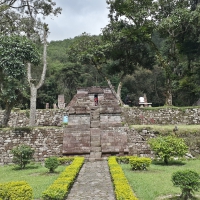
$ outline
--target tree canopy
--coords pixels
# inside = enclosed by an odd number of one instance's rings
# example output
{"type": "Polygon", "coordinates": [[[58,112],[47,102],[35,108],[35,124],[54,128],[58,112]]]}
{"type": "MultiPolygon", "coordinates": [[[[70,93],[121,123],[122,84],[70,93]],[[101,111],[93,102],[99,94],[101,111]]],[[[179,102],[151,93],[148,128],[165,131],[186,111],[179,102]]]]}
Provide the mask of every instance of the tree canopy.
{"type": "Polygon", "coordinates": [[[0,82],[1,87],[0,98],[3,105],[5,109],[4,118],[2,124],[4,126],[8,125],[7,124],[10,112],[13,107],[22,95],[24,90],[23,82],[22,82],[26,75],[26,64],[29,62],[38,65],[40,62],[40,55],[34,43],[25,37],[15,36],[0,36],[0,82]]]}
{"type": "MultiPolygon", "coordinates": [[[[46,76],[46,80],[38,93],[37,100],[37,108],[44,108],[46,103],[56,103],[58,94],[65,94],[66,103],[68,103],[76,92],[76,87],[101,86],[109,85],[116,94],[116,98],[123,99],[128,94],[131,99],[133,105],[137,105],[139,97],[146,93],[148,100],[154,106],[168,105],[183,106],[195,105],[200,98],[200,80],[199,39],[200,23],[199,25],[200,10],[199,1],[194,0],[190,1],[186,0],[166,1],[160,0],[156,1],[150,0],[141,1],[137,0],[107,0],[109,11],[109,16],[110,22],[106,27],[102,27],[102,31],[100,35],[92,35],[85,33],[74,38],[68,39],[61,41],[53,41],[49,43],[47,53],[48,68],[46,76]]],[[[55,7],[54,1],[46,1],[36,0],[32,1],[11,0],[0,2],[0,16],[1,20],[0,29],[2,35],[6,35],[23,33],[35,42],[43,41],[39,36],[43,25],[39,19],[39,12],[44,16],[60,14],[61,9],[55,7]],[[18,4],[18,8],[14,7],[18,4]]],[[[30,93],[25,87],[23,97],[23,104],[19,105],[22,108],[27,108],[29,104],[27,97],[30,93]]],[[[32,65],[32,79],[38,80],[43,69],[37,69],[32,65]]],[[[22,71],[12,71],[10,67],[10,73],[19,73],[22,71]]],[[[24,86],[27,84],[22,83],[18,82],[24,86]]]]}

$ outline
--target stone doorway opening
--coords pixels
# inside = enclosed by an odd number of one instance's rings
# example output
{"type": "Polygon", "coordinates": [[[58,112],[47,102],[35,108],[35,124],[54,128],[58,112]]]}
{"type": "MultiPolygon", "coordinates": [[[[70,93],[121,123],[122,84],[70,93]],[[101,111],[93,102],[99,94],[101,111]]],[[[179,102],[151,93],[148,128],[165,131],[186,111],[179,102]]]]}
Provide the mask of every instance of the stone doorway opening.
{"type": "Polygon", "coordinates": [[[96,107],[98,104],[98,94],[94,94],[94,101],[96,107]]]}

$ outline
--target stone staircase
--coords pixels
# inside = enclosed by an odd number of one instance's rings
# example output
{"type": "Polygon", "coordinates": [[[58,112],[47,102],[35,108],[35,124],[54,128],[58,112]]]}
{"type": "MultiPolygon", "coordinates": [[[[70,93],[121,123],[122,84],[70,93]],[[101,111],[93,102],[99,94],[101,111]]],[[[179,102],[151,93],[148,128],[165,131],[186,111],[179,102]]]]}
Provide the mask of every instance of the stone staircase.
{"type": "Polygon", "coordinates": [[[91,146],[90,151],[90,155],[89,159],[91,160],[96,159],[94,160],[101,159],[102,154],[101,150],[101,139],[100,122],[100,107],[98,106],[94,106],[91,108],[90,119],[90,131],[91,135],[90,136],[91,146]]]}

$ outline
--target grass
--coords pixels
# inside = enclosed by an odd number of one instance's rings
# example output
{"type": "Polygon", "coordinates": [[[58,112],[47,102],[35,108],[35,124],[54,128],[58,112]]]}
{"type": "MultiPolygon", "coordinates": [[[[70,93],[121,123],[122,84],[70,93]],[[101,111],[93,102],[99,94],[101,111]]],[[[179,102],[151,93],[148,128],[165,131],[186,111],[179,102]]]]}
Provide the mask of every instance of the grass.
{"type": "MultiPolygon", "coordinates": [[[[125,164],[121,165],[124,172],[133,190],[138,198],[138,199],[143,200],[158,200],[162,199],[169,200],[176,200],[181,193],[181,192],[180,188],[173,186],[171,179],[172,175],[172,173],[177,171],[179,170],[188,169],[196,171],[198,173],[200,173],[200,160],[192,160],[188,161],[180,162],[175,162],[167,166],[160,162],[154,163],[149,167],[147,171],[133,171],[131,170],[129,165],[125,164]],[[162,197],[167,196],[169,197],[164,198],[162,197]]],[[[200,192],[195,192],[195,196],[199,196],[200,192]]],[[[199,200],[200,198],[198,197],[199,198],[194,198],[199,200]]]]}
{"type": "Polygon", "coordinates": [[[16,166],[12,165],[8,165],[2,166],[0,168],[0,175],[1,173],[0,179],[0,183],[3,183],[13,181],[20,181],[22,180],[28,182],[28,184],[32,187],[34,196],[34,199],[40,199],[42,195],[42,192],[45,191],[48,186],[52,184],[54,180],[58,178],[59,173],[63,171],[66,167],[67,166],[62,166],[60,165],[55,171],[55,173],[48,173],[48,169],[37,163],[32,163],[34,164],[27,165],[25,169],[21,170],[19,170],[16,166]]]}
{"type": "MultiPolygon", "coordinates": [[[[131,127],[138,131],[140,131],[144,129],[151,130],[157,132],[159,132],[161,134],[165,134],[172,133],[175,126],[176,125],[131,125],[131,127]]],[[[178,129],[178,131],[176,131],[176,134],[179,135],[185,135],[190,134],[199,133],[200,127],[200,125],[177,125],[178,129]]]]}
{"type": "Polygon", "coordinates": [[[159,107],[139,107],[140,109],[149,110],[153,110],[168,109],[175,109],[184,111],[188,109],[196,109],[200,108],[200,106],[185,106],[181,107],[171,106],[161,106],[159,107]]]}

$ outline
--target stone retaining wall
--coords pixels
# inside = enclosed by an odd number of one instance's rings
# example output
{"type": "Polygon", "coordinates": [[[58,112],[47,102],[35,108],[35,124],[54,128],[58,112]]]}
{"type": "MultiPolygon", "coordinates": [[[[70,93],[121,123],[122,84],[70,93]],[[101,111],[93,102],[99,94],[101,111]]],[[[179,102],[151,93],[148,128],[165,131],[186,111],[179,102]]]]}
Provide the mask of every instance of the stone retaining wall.
{"type": "MultiPolygon", "coordinates": [[[[42,109],[36,111],[36,125],[39,126],[62,126],[64,116],[68,115],[66,110],[64,109],[42,109]]],[[[29,126],[29,110],[22,110],[15,112],[11,112],[10,118],[8,124],[11,127],[20,127],[29,126]]],[[[0,121],[2,120],[3,116],[3,110],[0,110],[0,121]]]]}
{"type": "MultiPolygon", "coordinates": [[[[44,162],[44,159],[50,156],[63,156],[63,137],[64,133],[63,128],[54,128],[37,128],[30,130],[22,130],[18,129],[0,130],[0,165],[12,163],[12,158],[11,149],[16,146],[21,144],[25,144],[31,146],[35,151],[34,157],[35,161],[44,162]]],[[[127,146],[127,150],[129,153],[129,155],[134,155],[152,157],[153,153],[150,149],[146,142],[149,138],[156,137],[159,133],[152,130],[150,131],[145,128],[139,132],[133,129],[127,129],[127,137],[128,141],[127,146]]],[[[189,147],[190,153],[194,156],[199,156],[200,152],[200,132],[197,133],[182,135],[186,142],[189,147]]],[[[92,141],[92,137],[87,139],[92,141]]],[[[109,142],[105,137],[105,142],[109,142]]],[[[95,151],[94,147],[91,151],[95,151]]],[[[96,136],[95,134],[91,136],[96,136]]],[[[103,140],[104,134],[102,138],[103,140]]],[[[106,155],[109,156],[110,154],[106,155]]]]}
{"type": "Polygon", "coordinates": [[[0,164],[7,164],[12,163],[12,158],[11,149],[16,146],[23,144],[24,144],[28,145],[35,150],[34,157],[35,161],[39,161],[43,162],[45,158],[49,157],[50,156],[60,156],[62,155],[63,143],[63,129],[61,128],[47,128],[45,129],[41,128],[38,128],[28,131],[18,129],[16,130],[0,130],[0,164]]]}
{"type": "MultiPolygon", "coordinates": [[[[153,109],[151,110],[143,108],[138,108],[122,108],[122,122],[130,124],[147,124],[145,125],[154,124],[200,124],[200,108],[197,107],[185,109],[173,108],[167,108],[153,109]]],[[[63,122],[63,117],[69,114],[65,109],[44,109],[42,110],[37,110],[36,117],[37,126],[62,126],[63,122]]],[[[8,123],[10,127],[19,127],[28,126],[29,122],[29,111],[22,110],[17,112],[12,112],[10,118],[9,123],[8,123]]],[[[1,109],[0,114],[0,121],[3,116],[3,112],[1,109]]]]}
{"type": "MultiPolygon", "coordinates": [[[[9,126],[15,127],[11,129],[4,129],[0,130],[0,164],[7,164],[12,162],[12,155],[10,152],[13,147],[22,144],[26,144],[32,147],[35,151],[34,157],[36,161],[44,161],[44,158],[51,156],[61,156],[63,153],[63,138],[64,132],[62,127],[63,123],[63,117],[69,114],[63,109],[47,109],[45,110],[37,110],[37,114],[36,118],[38,126],[47,126],[47,128],[35,128],[31,130],[27,127],[27,130],[18,128],[16,127],[25,127],[28,126],[28,111],[24,111],[12,112],[9,122],[9,126]]],[[[200,124],[200,108],[195,107],[183,110],[175,108],[165,108],[154,110],[148,110],[144,108],[123,108],[122,117],[122,122],[130,124],[196,124],[200,124]]],[[[152,153],[145,141],[150,137],[155,137],[154,133],[146,130],[139,132],[132,130],[127,130],[128,150],[131,155],[149,156],[152,153]]],[[[193,154],[200,154],[200,133],[197,133],[194,138],[187,139],[187,142],[193,154]]],[[[101,121],[106,123],[110,120],[112,122],[119,123],[118,115],[111,114],[109,119],[102,114],[101,121]]],[[[3,111],[0,111],[0,119],[2,116],[3,111]]],[[[84,123],[88,122],[87,115],[86,117],[84,123]]],[[[95,113],[92,114],[93,118],[95,118],[95,113]]]]}
{"type": "Polygon", "coordinates": [[[163,124],[161,125],[170,124],[196,124],[200,124],[200,108],[197,107],[184,109],[178,108],[164,108],[156,109],[136,108],[128,108],[124,107],[122,111],[122,121],[129,124],[138,125],[163,124]]]}

